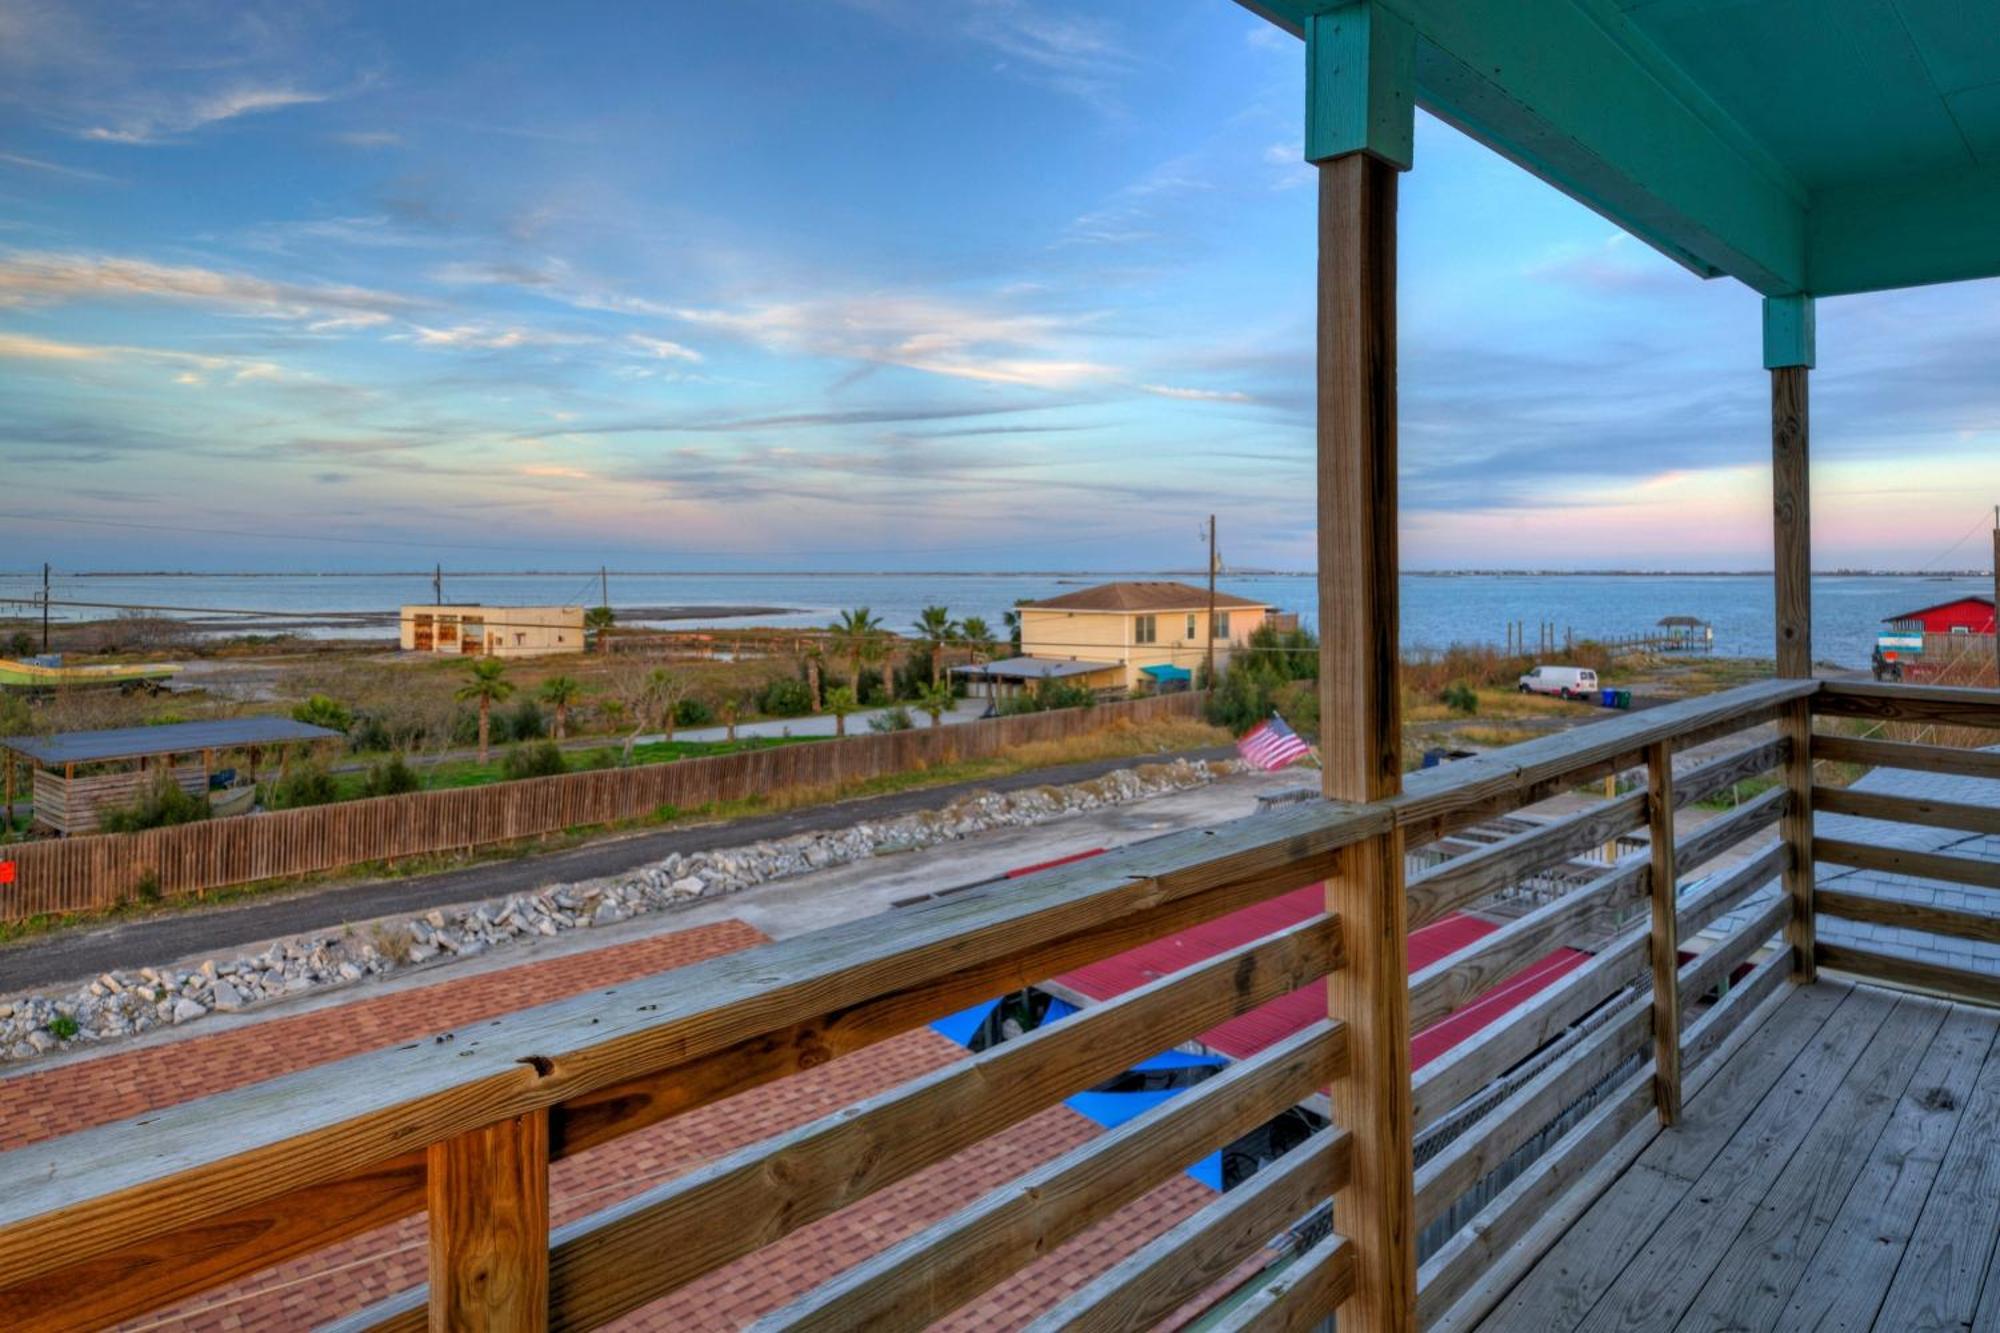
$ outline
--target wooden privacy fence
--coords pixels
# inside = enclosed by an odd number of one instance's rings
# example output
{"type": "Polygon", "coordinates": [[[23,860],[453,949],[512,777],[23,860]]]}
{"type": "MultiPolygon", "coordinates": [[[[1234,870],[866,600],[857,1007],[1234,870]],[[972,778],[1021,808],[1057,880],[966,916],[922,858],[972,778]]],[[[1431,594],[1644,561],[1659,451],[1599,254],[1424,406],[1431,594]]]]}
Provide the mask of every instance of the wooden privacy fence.
{"type": "Polygon", "coordinates": [[[12,863],[13,884],[0,884],[0,920],[105,909],[133,900],[142,887],[163,897],[185,896],[213,888],[325,871],[384,859],[465,849],[648,816],[666,805],[687,809],[786,791],[838,785],[927,767],[989,757],[1016,746],[1067,739],[1113,725],[1198,717],[1203,695],[1181,693],[1131,701],[757,750],[660,764],[589,771],[478,787],[376,798],[146,831],[25,843],[0,849],[0,859],[12,863]]]}

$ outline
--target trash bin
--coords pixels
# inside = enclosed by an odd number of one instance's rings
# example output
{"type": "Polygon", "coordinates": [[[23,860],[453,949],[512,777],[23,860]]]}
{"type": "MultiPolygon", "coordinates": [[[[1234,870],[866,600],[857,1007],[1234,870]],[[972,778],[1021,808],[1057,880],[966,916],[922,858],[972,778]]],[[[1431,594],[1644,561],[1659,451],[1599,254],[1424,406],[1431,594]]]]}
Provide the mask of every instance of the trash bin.
{"type": "Polygon", "coordinates": [[[1617,701],[1618,691],[1609,688],[1601,689],[1600,703],[1603,708],[1614,708],[1618,706],[1617,701]]]}

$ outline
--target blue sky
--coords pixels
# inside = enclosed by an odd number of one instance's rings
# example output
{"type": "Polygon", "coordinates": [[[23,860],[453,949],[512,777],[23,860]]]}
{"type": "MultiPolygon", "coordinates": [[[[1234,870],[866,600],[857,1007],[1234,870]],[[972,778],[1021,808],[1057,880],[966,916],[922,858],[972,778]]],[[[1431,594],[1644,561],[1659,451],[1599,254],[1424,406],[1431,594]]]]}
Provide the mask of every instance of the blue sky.
{"type": "MultiPolygon", "coordinates": [[[[0,4],[0,566],[405,569],[437,560],[493,568],[1158,568],[1196,564],[1199,520],[1216,511],[1231,564],[1303,569],[1311,564],[1314,188],[1300,157],[1301,48],[1226,0],[736,0],[718,5],[0,4]]],[[[1404,565],[1759,568],[1769,561],[1767,412],[1755,297],[1730,282],[1704,283],[1475,144],[1425,117],[1401,202],[1404,565]]],[[[1817,565],[1982,565],[1981,508],[2000,498],[1996,287],[1973,285],[1823,303],[1814,406],[1817,565]]]]}

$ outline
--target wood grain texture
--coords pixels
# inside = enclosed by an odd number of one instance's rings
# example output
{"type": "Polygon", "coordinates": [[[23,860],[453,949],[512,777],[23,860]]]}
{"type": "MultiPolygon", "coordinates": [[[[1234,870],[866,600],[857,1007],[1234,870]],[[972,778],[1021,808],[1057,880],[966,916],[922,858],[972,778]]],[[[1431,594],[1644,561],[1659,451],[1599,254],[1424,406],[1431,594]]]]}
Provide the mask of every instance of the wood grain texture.
{"type": "Polygon", "coordinates": [[[1650,1022],[1650,1003],[1644,997],[1629,1004],[1459,1135],[1416,1173],[1415,1194],[1419,1227],[1429,1225],[1521,1145],[1555,1119],[1564,1110],[1610,1076],[1630,1056],[1645,1048],[1650,1022]]]}
{"type": "Polygon", "coordinates": [[[1210,1333],[1308,1333],[1325,1327],[1329,1312],[1341,1306],[1356,1290],[1355,1248],[1347,1238],[1331,1233],[1242,1305],[1212,1325],[1210,1333]]]}
{"type": "Polygon", "coordinates": [[[1779,820],[1779,841],[1793,852],[1783,871],[1783,889],[1793,908],[1786,924],[1786,941],[1791,954],[1794,980],[1807,985],[1814,979],[1816,964],[1816,926],[1813,908],[1815,870],[1812,860],[1813,819],[1812,752],[1812,719],[1807,700],[1792,704],[1778,723],[1788,746],[1788,756],[1780,772],[1789,798],[1779,820]]]}
{"type": "Polygon", "coordinates": [[[548,1256],[549,1218],[547,1114],[536,1110],[430,1145],[427,1156],[427,1195],[430,1281],[429,1326],[433,1333],[535,1333],[548,1327],[548,1256]]]}
{"type": "Polygon", "coordinates": [[[1678,970],[1678,1001],[1682,1016],[1706,995],[1727,980],[1732,972],[1748,960],[1776,934],[1781,932],[1791,910],[1790,900],[1780,895],[1762,907],[1729,937],[1700,954],[1678,970]]]}
{"type": "Polygon", "coordinates": [[[1978,913],[1926,903],[1823,889],[1816,894],[1816,910],[1826,915],[1846,920],[1928,932],[1956,938],[2000,944],[2000,914],[1978,913]]]}
{"type": "Polygon", "coordinates": [[[1042,1254],[1161,1183],[1167,1176],[1298,1102],[1346,1070],[1346,1035],[1337,1022],[1321,1021],[1120,1126],[1011,1181],[951,1216],[846,1270],[794,1302],[756,1321],[758,1333],[780,1330],[915,1330],[935,1321],[1042,1254]]]}
{"type": "Polygon", "coordinates": [[[1134,1333],[1155,1327],[1187,1302],[1223,1279],[1273,1237],[1311,1213],[1350,1168],[1351,1138],[1329,1127],[1260,1170],[1253,1177],[1156,1238],[1032,1322],[1024,1333],[1134,1333]]]}
{"type": "Polygon", "coordinates": [[[1601,846],[1645,823],[1645,795],[1636,793],[1495,841],[1487,846],[1428,868],[1411,877],[1407,886],[1409,927],[1419,929],[1478,899],[1511,886],[1551,864],[1601,846]]]}
{"type": "Polygon", "coordinates": [[[1774,577],[1777,672],[1781,677],[1804,678],[1812,676],[1809,448],[1809,371],[1801,365],[1771,370],[1774,543],[1774,577]]]}
{"type": "Polygon", "coordinates": [[[1827,813],[1994,836],[2000,836],[2000,806],[1980,805],[1834,787],[1817,787],[1812,790],[1813,808],[1827,813]]]}
{"type": "Polygon", "coordinates": [[[1675,855],[1677,869],[1686,874],[1763,829],[1777,823],[1792,806],[1792,795],[1786,788],[1773,788],[1748,801],[1720,818],[1708,822],[1677,841],[1675,855]]]}
{"type": "Polygon", "coordinates": [[[1947,746],[1816,734],[1812,741],[1813,759],[2000,780],[2000,752],[1947,746]]]}
{"type": "Polygon", "coordinates": [[[1632,929],[1604,948],[1588,963],[1536,995],[1478,1034],[1425,1065],[1413,1078],[1414,1117],[1417,1130],[1428,1128],[1615,994],[1645,978],[1647,932],[1632,929]]]}
{"type": "Polygon", "coordinates": [[[1649,867],[1645,857],[1630,857],[1583,886],[1517,918],[1487,936],[1423,969],[1410,980],[1410,1020],[1413,1031],[1421,1031],[1468,1005],[1552,949],[1575,938],[1599,918],[1614,919],[1619,911],[1648,897],[1649,867]]]}
{"type": "Polygon", "coordinates": [[[1861,718],[1884,722],[1909,722],[1981,728],[2000,728],[2000,689],[1876,683],[1863,681],[1823,681],[1812,702],[1813,712],[1824,715],[1861,718]]]}
{"type": "Polygon", "coordinates": [[[1769,884],[1780,877],[1793,859],[1793,848],[1781,842],[1705,884],[1694,895],[1683,897],[1679,914],[1678,937],[1686,941],[1699,934],[1753,891],[1769,884]]]}
{"type": "MultiPolygon", "coordinates": [[[[1376,802],[1401,792],[1401,661],[1397,532],[1396,238],[1397,172],[1366,154],[1351,154],[1319,163],[1317,378],[1317,539],[1321,642],[1320,673],[1322,792],[1331,799],[1376,802]]],[[[1394,832],[1342,850],[1338,873],[1326,880],[1327,909],[1344,923],[1349,964],[1329,980],[1329,1013],[1348,1030],[1350,1066],[1330,1089],[1334,1121],[1354,1136],[1353,1170],[1335,1195],[1334,1210],[1354,1244],[1355,1295],[1342,1319],[1363,1330],[1415,1329],[1415,1233],[1411,1217],[1410,1027],[1407,1004],[1407,901],[1403,880],[1404,838],[1394,832]]]]}
{"type": "Polygon", "coordinates": [[[1649,958],[1653,981],[1652,1016],[1656,1109],[1662,1126],[1670,1126],[1679,1118],[1681,1103],[1680,1052],[1678,877],[1675,849],[1675,786],[1670,748],[1663,742],[1651,746],[1647,752],[1650,910],[1649,958]]]}
{"type": "Polygon", "coordinates": [[[1990,889],[2000,889],[2000,863],[1939,853],[1868,844],[1842,839],[1814,838],[1813,844],[1814,861],[1990,889]]]}
{"type": "Polygon", "coordinates": [[[1823,941],[1818,944],[1819,963],[1825,968],[1890,986],[1966,1000],[1988,1006],[2000,1006],[2000,978],[1985,974],[1823,941]]]}
{"type": "MultiPolygon", "coordinates": [[[[412,1042],[0,1156],[0,1270],[19,1282],[129,1247],[135,1233],[167,1233],[281,1196],[373,1171],[419,1144],[651,1077],[874,1003],[1009,959],[1005,971],[1031,958],[1041,947],[1218,890],[1269,897],[1329,872],[1335,861],[1323,849],[1386,826],[1385,813],[1309,806],[1166,838],[1023,879],[815,933],[515,1014],[469,1032],[412,1042]],[[46,1243],[56,1227],[66,1244],[46,1243]]],[[[905,1012],[904,1028],[950,1010],[948,1002],[929,1012],[905,1012]]]]}
{"type": "Polygon", "coordinates": [[[1146,1058],[1326,975],[1339,962],[1339,923],[1322,916],[1192,966],[1058,1024],[1050,1025],[722,1159],[563,1228],[556,1237],[551,1264],[551,1297],[558,1324],[592,1328],[655,1300],[697,1277],[870,1195],[1146,1058]]]}

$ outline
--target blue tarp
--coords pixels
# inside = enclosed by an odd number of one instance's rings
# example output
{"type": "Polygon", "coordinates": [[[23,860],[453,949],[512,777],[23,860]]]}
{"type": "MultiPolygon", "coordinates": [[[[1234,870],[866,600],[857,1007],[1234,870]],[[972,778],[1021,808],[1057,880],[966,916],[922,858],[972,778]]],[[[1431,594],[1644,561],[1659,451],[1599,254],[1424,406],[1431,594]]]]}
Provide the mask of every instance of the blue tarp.
{"type": "Polygon", "coordinates": [[[1142,673],[1159,682],[1175,681],[1180,682],[1191,682],[1192,675],[1189,669],[1171,665],[1155,665],[1141,668],[1142,673]]]}
{"type": "Polygon", "coordinates": [[[991,1000],[933,1021],[931,1025],[934,1030],[958,1044],[969,1048],[971,1038],[998,1005],[998,1000],[991,1000]]]}
{"type": "MultiPolygon", "coordinates": [[[[1086,1092],[1067,1098],[1064,1104],[1106,1129],[1113,1129],[1179,1095],[1186,1089],[1116,1093],[1086,1092]]],[[[1219,1192],[1222,1190],[1222,1169],[1220,1152],[1205,1157],[1188,1168],[1189,1175],[1219,1192]]]]}

